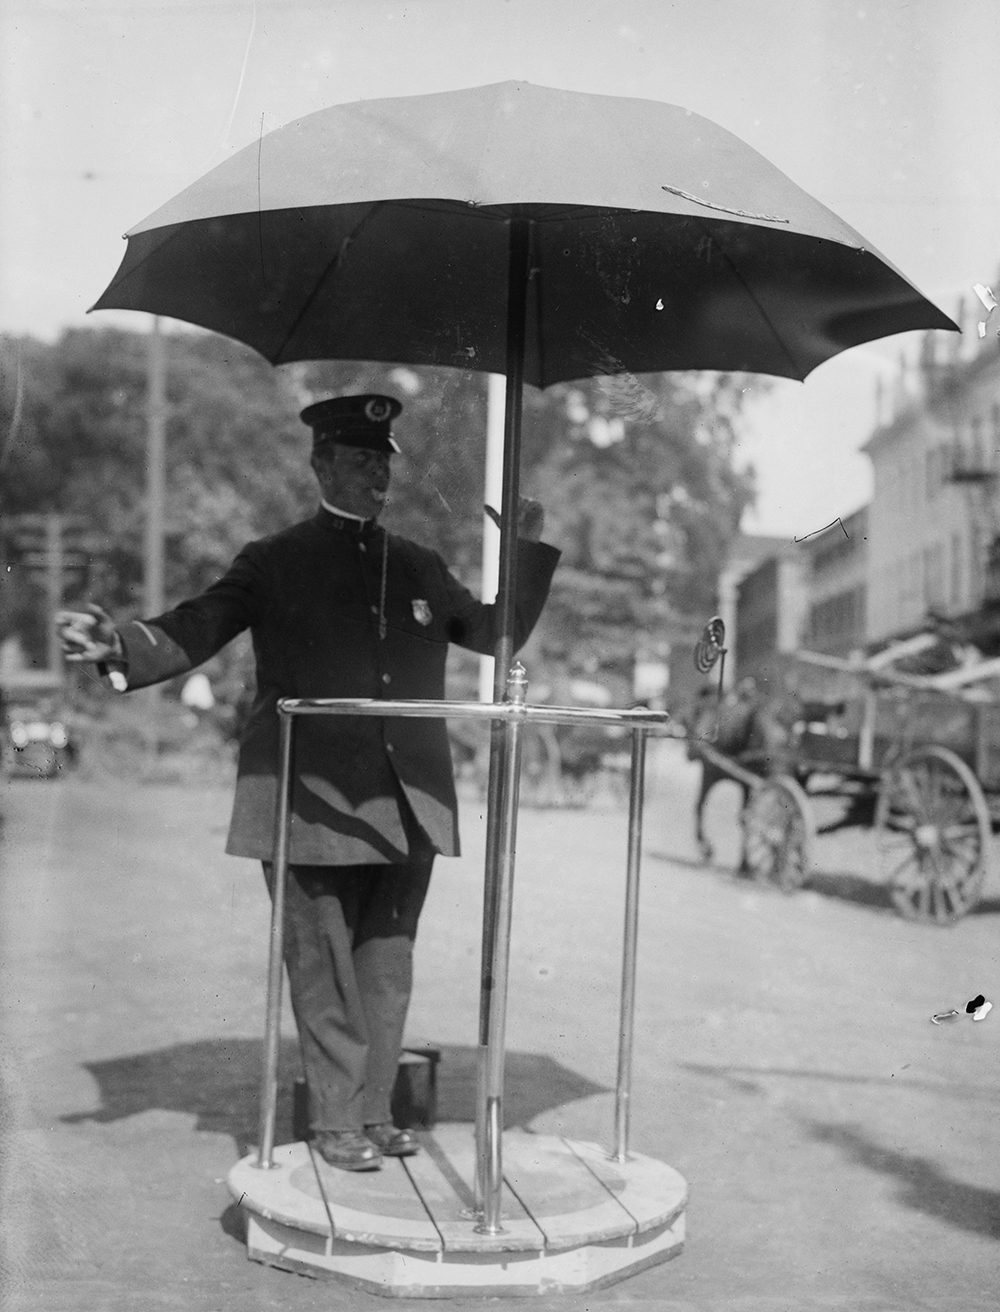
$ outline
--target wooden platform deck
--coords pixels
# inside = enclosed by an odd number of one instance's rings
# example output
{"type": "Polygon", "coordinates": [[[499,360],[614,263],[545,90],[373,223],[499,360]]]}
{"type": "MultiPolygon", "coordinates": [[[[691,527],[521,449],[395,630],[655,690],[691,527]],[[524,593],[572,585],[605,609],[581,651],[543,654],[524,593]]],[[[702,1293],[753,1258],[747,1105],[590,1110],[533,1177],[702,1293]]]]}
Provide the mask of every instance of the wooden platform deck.
{"type": "Polygon", "coordinates": [[[302,1142],[276,1148],[272,1170],[259,1170],[254,1153],[237,1164],[229,1175],[229,1188],[248,1216],[248,1251],[250,1258],[308,1274],[340,1276],[374,1292],[412,1297],[472,1294],[525,1294],[590,1289],[676,1255],[682,1247],[687,1184],[670,1166],[637,1154],[624,1163],[613,1162],[599,1146],[514,1130],[503,1135],[502,1234],[478,1234],[474,1202],[474,1142],[472,1126],[454,1123],[421,1133],[422,1153],[408,1159],[387,1159],[381,1171],[355,1174],[331,1168],[302,1142]]]}

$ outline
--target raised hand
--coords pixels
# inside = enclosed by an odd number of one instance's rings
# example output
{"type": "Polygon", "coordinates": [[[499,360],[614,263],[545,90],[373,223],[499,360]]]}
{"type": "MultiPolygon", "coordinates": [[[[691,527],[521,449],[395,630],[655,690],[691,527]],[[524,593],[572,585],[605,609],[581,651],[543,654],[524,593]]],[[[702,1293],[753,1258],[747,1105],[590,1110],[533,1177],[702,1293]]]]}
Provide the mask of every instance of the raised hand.
{"type": "MultiPolygon", "coordinates": [[[[541,503],[530,498],[520,497],[518,509],[518,536],[533,541],[539,541],[544,527],[545,510],[541,503]]],[[[499,529],[501,521],[498,512],[491,506],[487,504],[483,508],[499,529]]]]}
{"type": "Polygon", "coordinates": [[[68,610],[57,612],[55,619],[57,633],[61,642],[64,658],[71,662],[97,662],[114,660],[122,656],[122,646],[120,637],[110,616],[100,606],[88,602],[84,611],[72,611],[68,610]]]}

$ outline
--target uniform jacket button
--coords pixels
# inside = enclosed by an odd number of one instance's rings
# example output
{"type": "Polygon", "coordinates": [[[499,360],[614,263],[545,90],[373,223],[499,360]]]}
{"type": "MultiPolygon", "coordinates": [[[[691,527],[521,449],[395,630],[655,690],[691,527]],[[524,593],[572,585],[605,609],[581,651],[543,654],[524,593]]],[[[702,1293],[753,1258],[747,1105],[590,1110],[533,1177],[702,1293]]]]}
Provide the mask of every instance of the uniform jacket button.
{"type": "Polygon", "coordinates": [[[391,675],[385,672],[382,676],[382,682],[385,684],[389,684],[391,681],[391,675]]]}

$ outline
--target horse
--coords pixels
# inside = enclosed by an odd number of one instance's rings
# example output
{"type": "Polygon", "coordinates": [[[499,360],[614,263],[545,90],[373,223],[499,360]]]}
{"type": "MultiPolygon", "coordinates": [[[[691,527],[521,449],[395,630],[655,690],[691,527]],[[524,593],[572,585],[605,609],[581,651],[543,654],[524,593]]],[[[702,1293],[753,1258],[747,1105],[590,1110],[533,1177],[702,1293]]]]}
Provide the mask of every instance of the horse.
{"type": "MultiPolygon", "coordinates": [[[[704,831],[704,808],[711,789],[718,783],[726,780],[736,782],[742,791],[742,806],[746,806],[752,783],[725,768],[701,748],[705,743],[718,754],[733,760],[746,771],[763,777],[779,770],[791,736],[775,700],[760,694],[753,680],[747,679],[716,703],[715,689],[703,688],[687,722],[688,758],[701,761],[701,779],[694,810],[695,837],[701,859],[707,864],[713,857],[713,848],[704,831]]],[[[746,870],[746,852],[741,852],[740,871],[746,870]]]]}

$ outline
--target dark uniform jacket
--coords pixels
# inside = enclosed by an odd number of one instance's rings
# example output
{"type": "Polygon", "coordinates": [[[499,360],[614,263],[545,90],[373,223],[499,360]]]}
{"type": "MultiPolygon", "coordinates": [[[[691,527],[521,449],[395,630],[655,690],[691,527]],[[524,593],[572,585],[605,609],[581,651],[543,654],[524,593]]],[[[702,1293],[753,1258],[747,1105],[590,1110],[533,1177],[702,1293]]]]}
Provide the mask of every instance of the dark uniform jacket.
{"type": "MultiPolygon", "coordinates": [[[[315,517],[243,548],[227,573],[203,594],[154,619],[121,625],[130,690],[183,674],[208,659],[245,628],[251,629],[256,660],[257,696],[241,739],[235,802],[226,850],[233,855],[269,860],[272,856],[279,753],[278,698],[443,698],[448,643],[491,655],[495,636],[495,607],[479,602],[452,576],[439,554],[373,526],[342,519],[322,509],[315,517]],[[384,608],[386,632],[379,638],[384,551],[388,542],[384,608]]],[[[345,716],[296,716],[290,860],[294,863],[339,865],[406,861],[411,834],[401,793],[435,849],[446,856],[459,854],[457,803],[445,720],[345,716]]],[[[543,607],[560,553],[546,544],[519,541],[515,647],[525,642],[543,607]]]]}

